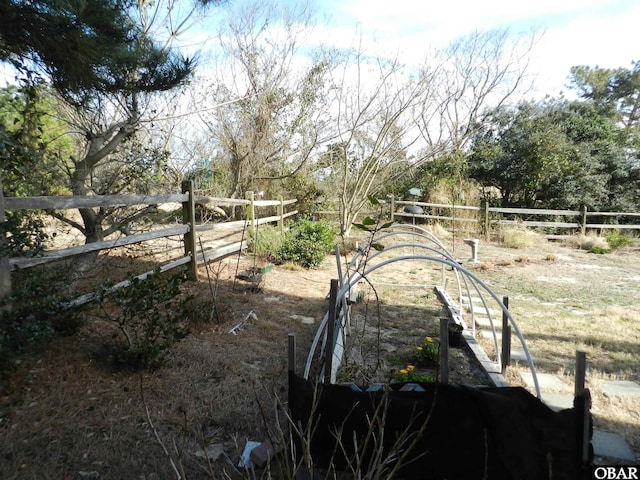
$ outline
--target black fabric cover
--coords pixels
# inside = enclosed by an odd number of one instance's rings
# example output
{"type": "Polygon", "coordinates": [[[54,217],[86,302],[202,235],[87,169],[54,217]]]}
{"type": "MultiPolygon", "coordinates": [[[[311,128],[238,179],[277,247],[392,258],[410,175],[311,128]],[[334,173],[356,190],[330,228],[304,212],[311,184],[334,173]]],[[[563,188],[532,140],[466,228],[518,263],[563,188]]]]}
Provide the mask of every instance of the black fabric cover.
{"type": "MultiPolygon", "coordinates": [[[[576,432],[576,416],[573,409],[555,412],[524,389],[518,387],[500,388],[479,388],[430,383],[420,384],[425,392],[399,391],[403,384],[393,385],[390,391],[358,392],[347,386],[333,385],[320,385],[315,389],[314,384],[290,373],[289,406],[295,425],[313,425],[310,449],[315,467],[345,471],[355,464],[356,443],[359,447],[359,464],[367,466],[372,464],[372,454],[379,450],[370,434],[366,450],[361,447],[366,443],[367,431],[373,431],[377,442],[382,441],[383,457],[393,459],[385,467],[389,472],[407,447],[408,441],[400,449],[392,446],[400,436],[417,440],[403,461],[397,478],[418,479],[516,479],[521,480],[556,479],[574,479],[582,477],[576,432]],[[371,419],[381,419],[384,414],[384,420],[370,430],[371,419]],[[382,405],[377,416],[375,410],[382,405]]],[[[302,452],[302,442],[296,438],[298,453],[302,452]]]]}

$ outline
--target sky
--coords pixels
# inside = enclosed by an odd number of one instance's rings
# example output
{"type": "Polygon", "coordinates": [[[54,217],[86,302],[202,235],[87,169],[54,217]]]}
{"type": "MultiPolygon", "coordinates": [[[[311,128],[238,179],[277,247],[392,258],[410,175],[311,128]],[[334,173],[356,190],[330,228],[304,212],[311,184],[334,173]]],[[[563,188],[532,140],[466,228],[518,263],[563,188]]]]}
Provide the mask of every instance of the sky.
{"type": "MultiPolygon", "coordinates": [[[[609,68],[630,67],[633,60],[640,60],[640,38],[637,34],[640,23],[640,0],[311,0],[317,10],[316,19],[319,24],[316,34],[319,40],[341,47],[352,47],[360,34],[363,39],[377,39],[374,48],[384,48],[389,52],[397,53],[406,64],[418,63],[430,48],[442,48],[456,38],[476,30],[508,28],[511,35],[527,34],[535,28],[541,36],[533,48],[528,72],[535,77],[535,90],[530,94],[539,98],[547,94],[555,96],[561,92],[570,93],[566,87],[570,68],[575,65],[599,66],[609,68]]],[[[215,39],[206,21],[201,31],[188,41],[194,47],[215,48],[215,39]]],[[[0,83],[12,82],[13,76],[5,65],[0,70],[0,83]]],[[[271,0],[284,4],[297,5],[306,0],[271,0]]],[[[241,3],[255,0],[230,0],[231,6],[241,3]]],[[[221,16],[213,14],[213,22],[221,16]]]]}
{"type": "Polygon", "coordinates": [[[319,10],[318,20],[323,24],[324,38],[336,42],[352,42],[356,31],[361,30],[364,37],[375,36],[378,44],[397,51],[407,63],[418,60],[428,46],[442,47],[458,37],[476,30],[508,28],[511,35],[526,34],[534,29],[542,35],[532,50],[529,73],[534,74],[537,94],[541,96],[545,94],[556,95],[561,91],[567,92],[566,86],[570,68],[576,65],[600,66],[605,68],[630,67],[633,60],[640,60],[640,38],[637,33],[640,25],[640,1],[636,0],[396,0],[317,0],[316,4],[319,10]]]}

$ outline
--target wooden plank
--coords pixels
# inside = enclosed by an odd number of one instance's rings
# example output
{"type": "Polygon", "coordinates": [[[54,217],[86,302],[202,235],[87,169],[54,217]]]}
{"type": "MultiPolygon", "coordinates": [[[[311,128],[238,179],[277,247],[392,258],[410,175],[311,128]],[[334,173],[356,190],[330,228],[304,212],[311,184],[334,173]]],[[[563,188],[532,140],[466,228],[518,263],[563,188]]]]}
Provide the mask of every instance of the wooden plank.
{"type": "Polygon", "coordinates": [[[197,263],[209,263],[224,257],[242,250],[248,248],[248,242],[246,241],[232,243],[218,247],[210,251],[206,250],[206,251],[198,253],[197,258],[197,263]]]}
{"type": "Polygon", "coordinates": [[[586,215],[589,216],[621,216],[640,217],[640,212],[623,212],[625,213],[617,212],[587,212],[586,215]]]}
{"type": "Polygon", "coordinates": [[[119,207],[137,205],[149,205],[174,202],[184,202],[188,196],[179,194],[160,194],[156,195],[107,195],[79,196],[47,196],[25,197],[6,197],[6,210],[13,210],[36,209],[55,209],[60,210],[80,208],[107,207],[119,207]]]}
{"type": "Polygon", "coordinates": [[[582,212],[575,210],[564,210],[542,209],[511,208],[493,207],[489,207],[489,212],[502,213],[518,214],[541,215],[547,215],[570,216],[581,216],[582,212]]]}
{"type": "Polygon", "coordinates": [[[97,251],[109,249],[142,242],[159,238],[185,234],[188,230],[188,225],[181,225],[177,226],[133,235],[119,237],[113,240],[107,240],[63,249],[48,251],[44,252],[41,256],[30,258],[12,258],[9,262],[12,268],[26,268],[76,255],[97,251]]]}
{"type": "Polygon", "coordinates": [[[640,229],[640,225],[632,225],[610,224],[586,224],[585,227],[587,230],[590,229],[630,229],[635,230],[640,229]]]}
{"type": "Polygon", "coordinates": [[[400,201],[398,200],[394,202],[397,205],[413,205],[429,207],[434,208],[451,209],[462,210],[476,211],[480,211],[480,207],[472,206],[459,205],[445,204],[441,204],[421,202],[407,201],[400,201]]]}
{"type": "Polygon", "coordinates": [[[401,212],[397,212],[393,215],[396,217],[414,218],[433,219],[446,220],[451,221],[473,223],[478,223],[481,221],[476,218],[458,217],[445,216],[426,214],[413,214],[401,212]]]}
{"type": "Polygon", "coordinates": [[[552,222],[530,221],[506,220],[492,220],[491,222],[494,226],[495,224],[506,225],[521,225],[531,227],[547,227],[580,228],[582,224],[575,222],[552,222]]]}
{"type": "MultiPolygon", "coordinates": [[[[95,293],[90,293],[81,296],[69,302],[65,306],[65,308],[72,308],[84,305],[93,301],[98,297],[95,293]]],[[[192,257],[188,256],[187,257],[183,257],[163,265],[159,269],[162,274],[170,270],[189,263],[192,257]]],[[[131,280],[125,280],[114,285],[107,290],[110,293],[129,286],[131,285],[131,280]]],[[[151,270],[135,277],[136,279],[145,280],[150,275],[156,272],[156,270],[151,270]]]]}
{"type": "Polygon", "coordinates": [[[194,198],[195,203],[202,204],[209,204],[229,206],[244,205],[248,205],[250,201],[243,199],[236,199],[216,197],[212,197],[199,195],[195,195],[194,198]]]}

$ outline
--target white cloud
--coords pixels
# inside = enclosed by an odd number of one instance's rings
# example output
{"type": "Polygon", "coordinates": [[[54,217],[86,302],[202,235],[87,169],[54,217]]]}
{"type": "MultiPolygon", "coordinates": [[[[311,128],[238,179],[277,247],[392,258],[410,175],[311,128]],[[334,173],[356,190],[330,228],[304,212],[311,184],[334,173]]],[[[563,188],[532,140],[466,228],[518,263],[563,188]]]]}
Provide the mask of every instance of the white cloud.
{"type": "Polygon", "coordinates": [[[578,17],[561,28],[549,28],[535,48],[532,57],[531,70],[539,73],[538,83],[542,86],[547,85],[551,90],[546,93],[555,94],[566,84],[570,68],[577,65],[599,66],[605,68],[630,67],[631,61],[640,59],[640,53],[637,48],[637,21],[640,17],[640,5],[621,16],[603,17],[589,14],[578,17]]]}
{"type": "Polygon", "coordinates": [[[521,2],[510,0],[446,0],[439,2],[420,0],[340,0],[330,3],[324,2],[325,12],[330,14],[334,25],[323,32],[322,39],[340,47],[353,46],[358,28],[370,49],[382,49],[391,55],[401,51],[404,60],[413,63],[421,61],[432,47],[444,47],[456,38],[472,31],[508,27],[514,35],[534,29],[547,31],[534,48],[530,72],[538,77],[539,94],[557,94],[565,84],[571,66],[581,64],[606,67],[630,66],[631,61],[640,57],[637,51],[637,22],[640,17],[640,6],[636,0],[538,0],[521,2]],[[375,44],[369,41],[374,35],[379,40],[375,44]]]}

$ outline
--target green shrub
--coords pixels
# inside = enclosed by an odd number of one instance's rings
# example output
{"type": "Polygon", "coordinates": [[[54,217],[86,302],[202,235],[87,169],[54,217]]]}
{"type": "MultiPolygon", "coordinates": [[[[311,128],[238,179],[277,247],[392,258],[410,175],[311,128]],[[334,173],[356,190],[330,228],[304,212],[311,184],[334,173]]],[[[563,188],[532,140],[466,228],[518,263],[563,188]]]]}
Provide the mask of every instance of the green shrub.
{"type": "Polygon", "coordinates": [[[2,320],[0,324],[0,369],[5,369],[10,367],[16,355],[23,353],[30,346],[49,338],[57,333],[69,334],[74,333],[79,329],[84,321],[77,311],[68,308],[68,296],[61,294],[68,278],[63,269],[49,267],[45,269],[34,268],[17,272],[12,275],[12,294],[0,301],[0,313],[2,320]]]}
{"type": "Polygon", "coordinates": [[[328,221],[324,220],[314,222],[307,218],[301,218],[285,234],[280,247],[273,253],[273,261],[280,264],[287,262],[293,262],[307,268],[314,268],[320,265],[324,259],[327,253],[335,244],[335,238],[337,234],[337,228],[328,221]]]}
{"type": "Polygon", "coordinates": [[[252,233],[249,237],[249,252],[255,252],[258,257],[263,258],[270,258],[274,252],[277,252],[283,241],[283,234],[281,234],[277,227],[270,225],[263,226],[258,226],[257,240],[252,233]]]}
{"type": "Polygon", "coordinates": [[[132,277],[130,286],[112,292],[107,288],[103,288],[99,293],[98,297],[104,317],[116,325],[120,335],[116,333],[103,346],[113,365],[135,369],[156,369],[163,365],[167,360],[170,347],[188,335],[189,329],[185,321],[188,315],[188,305],[194,297],[182,295],[180,288],[184,275],[166,276],[157,271],[143,280],[132,277]]]}
{"type": "Polygon", "coordinates": [[[609,246],[612,251],[632,244],[633,240],[627,236],[617,231],[610,231],[605,237],[607,242],[609,246]]]}

